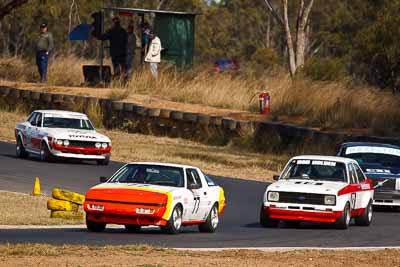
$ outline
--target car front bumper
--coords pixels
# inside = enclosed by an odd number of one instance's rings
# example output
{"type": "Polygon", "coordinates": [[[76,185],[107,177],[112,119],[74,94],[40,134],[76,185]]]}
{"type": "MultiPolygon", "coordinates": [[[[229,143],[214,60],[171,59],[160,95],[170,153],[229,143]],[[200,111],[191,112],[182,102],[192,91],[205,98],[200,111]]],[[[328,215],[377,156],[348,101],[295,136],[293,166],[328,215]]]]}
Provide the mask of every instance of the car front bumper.
{"type": "Polygon", "coordinates": [[[117,224],[132,224],[145,226],[150,225],[164,226],[168,222],[162,218],[166,210],[166,206],[152,206],[136,204],[127,204],[117,203],[107,202],[109,203],[100,202],[93,200],[85,201],[84,205],[84,209],[87,214],[88,219],[95,222],[99,222],[117,224]],[[154,210],[154,214],[140,214],[136,213],[136,208],[150,208],[154,210]],[[94,210],[90,210],[88,205],[92,205],[100,205],[104,207],[103,211],[94,210]]]}
{"type": "Polygon", "coordinates": [[[373,205],[386,206],[400,206],[400,190],[375,190],[374,194],[373,205]]]}
{"type": "Polygon", "coordinates": [[[78,147],[62,146],[55,144],[51,144],[51,153],[55,156],[65,158],[87,159],[88,160],[99,160],[104,159],[109,155],[111,151],[111,147],[108,147],[104,149],[100,148],[94,148],[78,147]]]}
{"type": "Polygon", "coordinates": [[[338,218],[342,217],[342,211],[322,211],[316,210],[312,211],[296,209],[285,209],[277,207],[267,207],[269,206],[263,208],[267,216],[273,219],[286,220],[306,221],[315,222],[332,223],[336,222],[338,218]]]}

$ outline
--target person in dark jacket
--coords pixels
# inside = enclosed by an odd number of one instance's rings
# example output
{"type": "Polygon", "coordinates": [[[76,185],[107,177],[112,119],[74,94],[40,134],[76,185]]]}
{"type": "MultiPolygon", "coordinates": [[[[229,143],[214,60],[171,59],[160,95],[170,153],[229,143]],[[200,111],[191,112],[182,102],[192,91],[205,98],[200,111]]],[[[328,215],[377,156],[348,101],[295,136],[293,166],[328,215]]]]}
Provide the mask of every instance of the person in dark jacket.
{"type": "Polygon", "coordinates": [[[126,71],[126,64],[127,42],[127,33],[125,29],[120,25],[120,21],[118,17],[115,17],[112,19],[113,23],[113,27],[104,33],[101,37],[102,40],[108,40],[110,43],[110,54],[114,70],[114,76],[124,75],[126,71]]]}
{"type": "Polygon", "coordinates": [[[40,34],[36,43],[36,62],[38,69],[40,77],[40,81],[42,82],[46,82],[47,80],[47,76],[48,62],[49,54],[54,48],[54,42],[52,34],[48,31],[48,26],[45,22],[40,25],[40,34]]]}

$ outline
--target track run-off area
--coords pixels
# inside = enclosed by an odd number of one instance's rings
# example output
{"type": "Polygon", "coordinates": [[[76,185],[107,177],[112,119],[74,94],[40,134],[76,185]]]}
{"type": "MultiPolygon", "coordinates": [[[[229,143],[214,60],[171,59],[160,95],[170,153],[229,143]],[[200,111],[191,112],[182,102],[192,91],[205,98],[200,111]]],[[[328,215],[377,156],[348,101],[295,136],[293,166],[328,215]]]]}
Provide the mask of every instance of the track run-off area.
{"type": "MultiPolygon", "coordinates": [[[[178,248],[249,248],[266,247],[270,248],[291,247],[301,248],[314,247],[326,248],[359,247],[400,247],[400,211],[396,210],[375,211],[372,224],[368,227],[351,226],[348,230],[332,229],[329,225],[305,223],[296,228],[291,228],[282,222],[277,229],[263,228],[259,223],[259,212],[263,194],[268,183],[224,177],[213,177],[216,182],[224,188],[227,201],[227,206],[216,233],[211,234],[199,233],[196,227],[184,227],[179,235],[162,234],[158,228],[154,227],[145,228],[139,233],[129,233],[122,228],[112,227],[101,233],[89,233],[84,226],[37,228],[16,229],[8,227],[0,227],[0,243],[37,243],[95,245],[113,245],[146,244],[158,246],[178,248]]],[[[15,157],[15,144],[0,142],[0,190],[30,193],[32,191],[33,183],[36,176],[40,177],[42,193],[50,196],[52,188],[57,187],[79,192],[84,194],[91,186],[99,183],[99,176],[111,176],[123,163],[119,162],[112,162],[107,166],[98,166],[94,163],[43,163],[33,158],[25,159],[19,159],[15,157]]]]}

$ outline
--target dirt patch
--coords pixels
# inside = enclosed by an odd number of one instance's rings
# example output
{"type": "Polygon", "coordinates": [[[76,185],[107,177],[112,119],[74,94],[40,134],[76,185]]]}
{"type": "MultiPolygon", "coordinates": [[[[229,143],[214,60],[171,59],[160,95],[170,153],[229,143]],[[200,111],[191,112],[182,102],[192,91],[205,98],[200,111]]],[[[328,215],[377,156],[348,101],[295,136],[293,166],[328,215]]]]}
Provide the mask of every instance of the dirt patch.
{"type": "Polygon", "coordinates": [[[147,246],[116,246],[98,247],[76,246],[64,246],[36,245],[27,244],[23,245],[0,245],[0,266],[30,266],[34,265],[47,266],[299,266],[322,266],[326,267],[335,266],[389,266],[393,267],[400,266],[399,250],[359,251],[316,251],[304,250],[284,252],[265,252],[249,250],[233,250],[217,252],[178,251],[170,249],[164,249],[147,246]]]}

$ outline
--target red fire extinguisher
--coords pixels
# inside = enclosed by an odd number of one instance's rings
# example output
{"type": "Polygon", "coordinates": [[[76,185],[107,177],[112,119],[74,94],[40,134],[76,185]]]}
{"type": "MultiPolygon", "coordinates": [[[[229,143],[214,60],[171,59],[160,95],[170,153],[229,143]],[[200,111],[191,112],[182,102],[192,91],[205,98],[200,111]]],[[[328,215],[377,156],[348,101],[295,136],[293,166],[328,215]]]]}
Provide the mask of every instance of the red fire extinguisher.
{"type": "Polygon", "coordinates": [[[268,92],[264,92],[260,93],[259,97],[260,109],[260,113],[263,114],[268,114],[270,111],[270,96],[268,92]]]}

